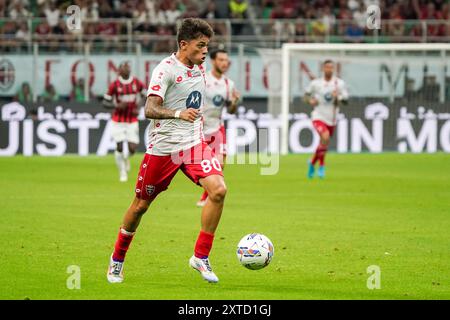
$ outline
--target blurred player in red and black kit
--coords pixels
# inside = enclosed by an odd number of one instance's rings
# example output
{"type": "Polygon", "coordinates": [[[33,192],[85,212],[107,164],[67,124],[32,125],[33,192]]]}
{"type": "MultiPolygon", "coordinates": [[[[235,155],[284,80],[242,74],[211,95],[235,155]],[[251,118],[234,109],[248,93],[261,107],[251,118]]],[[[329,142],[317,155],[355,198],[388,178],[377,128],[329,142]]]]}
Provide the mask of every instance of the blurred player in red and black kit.
{"type": "Polygon", "coordinates": [[[126,140],[128,144],[129,156],[134,154],[139,143],[139,129],[137,116],[139,115],[138,103],[145,94],[145,86],[140,80],[130,75],[131,71],[128,62],[120,63],[119,70],[119,77],[110,84],[108,91],[103,98],[103,105],[107,108],[113,109],[111,134],[116,144],[115,159],[119,171],[120,181],[124,182],[128,180],[128,172],[130,168],[129,158],[123,150],[123,144],[126,140]]]}

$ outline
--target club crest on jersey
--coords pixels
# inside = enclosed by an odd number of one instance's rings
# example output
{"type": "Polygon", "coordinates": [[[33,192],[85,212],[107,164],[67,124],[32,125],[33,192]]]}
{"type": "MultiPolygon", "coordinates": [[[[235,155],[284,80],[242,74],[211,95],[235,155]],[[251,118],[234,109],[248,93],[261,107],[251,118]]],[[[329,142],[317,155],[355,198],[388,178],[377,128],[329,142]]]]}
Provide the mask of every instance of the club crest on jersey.
{"type": "Polygon", "coordinates": [[[152,195],[153,194],[155,190],[155,186],[153,185],[147,185],[146,187],[146,191],[148,195],[152,195]]]}
{"type": "Polygon", "coordinates": [[[224,102],[224,98],[220,95],[215,95],[212,100],[214,105],[217,107],[221,107],[222,106],[224,102]]]}
{"type": "Polygon", "coordinates": [[[192,108],[196,109],[200,108],[202,99],[202,96],[200,92],[198,91],[193,91],[188,97],[186,101],[186,107],[188,108],[192,108]]]}

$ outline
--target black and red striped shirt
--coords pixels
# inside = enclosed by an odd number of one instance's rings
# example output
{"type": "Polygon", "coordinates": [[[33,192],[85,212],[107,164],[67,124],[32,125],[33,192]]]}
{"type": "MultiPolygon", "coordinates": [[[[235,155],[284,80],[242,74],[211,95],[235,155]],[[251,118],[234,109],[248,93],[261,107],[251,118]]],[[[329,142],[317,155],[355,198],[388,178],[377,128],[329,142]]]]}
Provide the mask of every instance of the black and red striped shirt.
{"type": "Polygon", "coordinates": [[[108,89],[107,95],[113,98],[117,102],[115,103],[126,102],[128,106],[124,109],[115,108],[113,113],[112,120],[116,122],[125,122],[130,123],[138,121],[137,117],[138,113],[138,107],[137,103],[138,95],[145,89],[144,85],[141,81],[134,77],[130,76],[129,79],[123,79],[122,77],[118,77],[116,80],[111,83],[108,89]]]}

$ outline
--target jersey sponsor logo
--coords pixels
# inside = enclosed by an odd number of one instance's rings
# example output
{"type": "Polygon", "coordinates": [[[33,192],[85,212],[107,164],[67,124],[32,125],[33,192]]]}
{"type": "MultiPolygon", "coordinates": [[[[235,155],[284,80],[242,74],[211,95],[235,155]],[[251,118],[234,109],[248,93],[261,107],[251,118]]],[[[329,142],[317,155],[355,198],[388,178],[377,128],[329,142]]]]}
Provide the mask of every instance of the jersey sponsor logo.
{"type": "Polygon", "coordinates": [[[214,105],[217,107],[221,107],[222,106],[224,102],[224,98],[220,95],[215,95],[212,100],[214,105]]]}
{"type": "Polygon", "coordinates": [[[332,93],[331,92],[327,92],[324,96],[325,101],[327,102],[331,102],[333,98],[332,95],[332,93]]]}
{"type": "Polygon", "coordinates": [[[151,90],[155,91],[159,91],[161,88],[161,86],[159,85],[153,85],[155,86],[151,87],[151,90]]]}
{"type": "Polygon", "coordinates": [[[188,97],[186,101],[186,107],[188,108],[192,108],[196,109],[200,108],[202,99],[202,96],[200,92],[198,91],[193,91],[188,97]]]}
{"type": "Polygon", "coordinates": [[[155,190],[155,186],[153,185],[146,185],[146,192],[149,196],[153,194],[155,190]]]}

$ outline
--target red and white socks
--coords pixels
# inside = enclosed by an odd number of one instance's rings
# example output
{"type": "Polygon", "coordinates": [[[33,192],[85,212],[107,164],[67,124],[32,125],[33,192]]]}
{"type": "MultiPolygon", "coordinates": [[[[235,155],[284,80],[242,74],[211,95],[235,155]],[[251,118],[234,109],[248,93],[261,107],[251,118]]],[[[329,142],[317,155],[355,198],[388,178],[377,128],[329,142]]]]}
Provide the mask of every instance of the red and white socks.
{"type": "Polygon", "coordinates": [[[131,242],[134,236],[135,232],[129,232],[125,230],[121,227],[120,229],[117,240],[115,244],[115,246],[113,256],[113,260],[116,261],[123,262],[131,242]]]}

